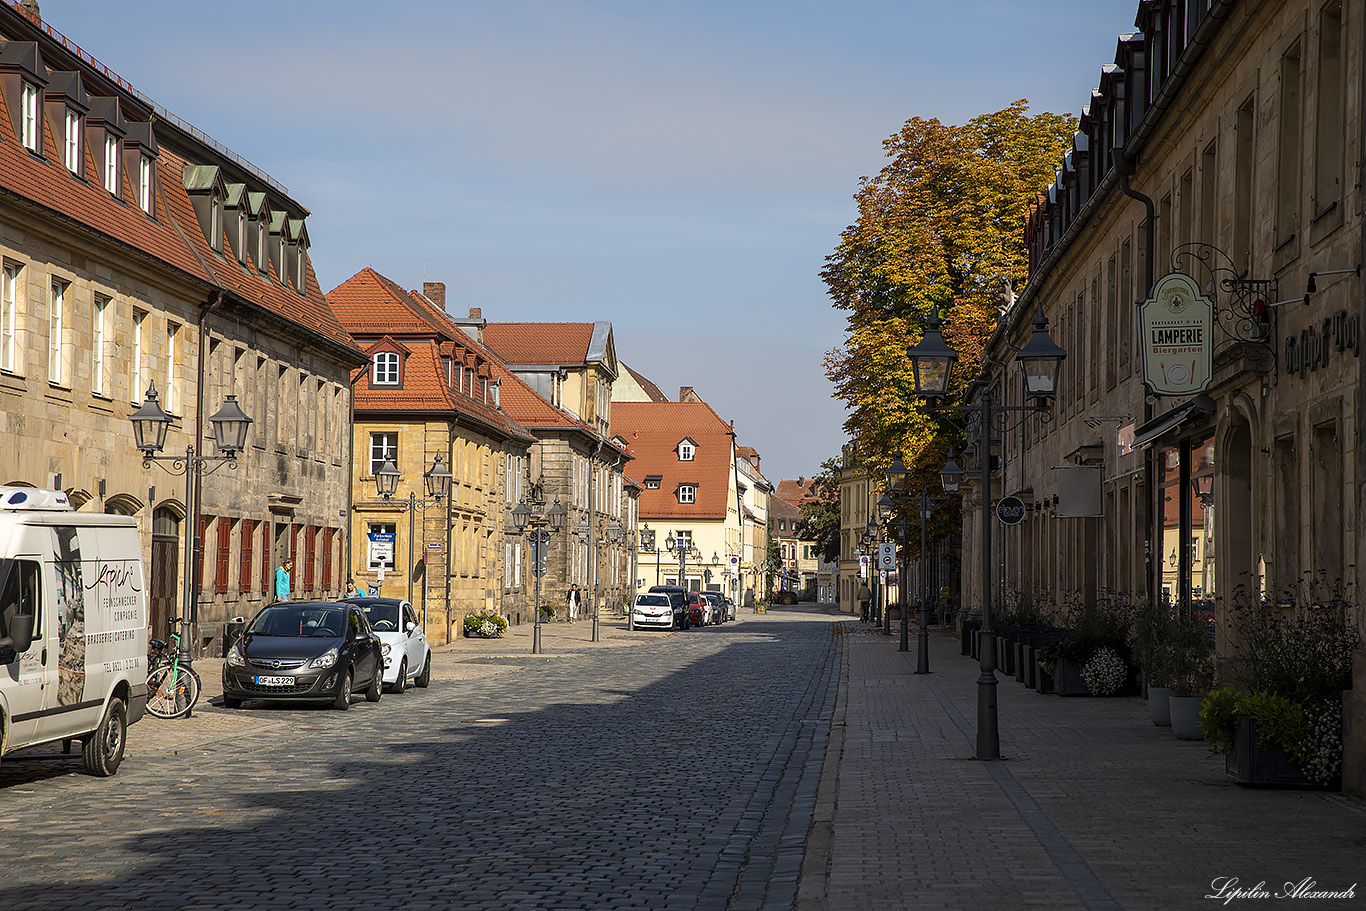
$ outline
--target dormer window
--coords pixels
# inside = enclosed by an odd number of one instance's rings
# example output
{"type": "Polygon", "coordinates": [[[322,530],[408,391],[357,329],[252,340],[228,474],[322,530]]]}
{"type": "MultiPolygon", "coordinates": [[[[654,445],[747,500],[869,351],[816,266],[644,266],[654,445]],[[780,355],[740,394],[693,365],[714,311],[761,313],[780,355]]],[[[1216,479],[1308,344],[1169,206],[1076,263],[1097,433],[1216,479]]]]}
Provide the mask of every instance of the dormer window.
{"type": "Polygon", "coordinates": [[[678,444],[677,451],[679,461],[693,461],[696,449],[696,443],[687,437],[678,444]]]}
{"type": "Polygon", "coordinates": [[[680,504],[691,504],[695,503],[696,493],[696,485],[683,484],[678,487],[678,500],[680,504]]]}
{"type": "Polygon", "coordinates": [[[20,138],[23,146],[33,152],[41,154],[40,139],[41,130],[39,117],[40,93],[38,87],[24,80],[21,87],[20,116],[21,134],[20,138]]]}
{"type": "Polygon", "coordinates": [[[649,490],[657,490],[661,488],[662,476],[658,475],[648,475],[645,479],[645,488],[649,490]]]}
{"type": "Polygon", "coordinates": [[[372,385],[391,385],[395,386],[399,384],[399,354],[394,352],[381,352],[374,355],[372,378],[372,385]]]}
{"type": "Polygon", "coordinates": [[[102,176],[102,182],[107,192],[117,196],[120,192],[120,185],[118,165],[119,161],[119,141],[115,136],[106,134],[104,144],[104,164],[102,176]]]}
{"type": "Polygon", "coordinates": [[[80,113],[68,107],[65,113],[65,127],[63,147],[63,162],[70,172],[79,175],[82,169],[81,138],[82,117],[80,113]]]}
{"type": "Polygon", "coordinates": [[[153,207],[153,174],[152,159],[146,155],[140,155],[138,162],[138,184],[137,188],[139,208],[149,215],[154,214],[153,207]]]}
{"type": "Polygon", "coordinates": [[[223,208],[227,190],[218,167],[213,165],[187,165],[183,172],[183,182],[198,220],[205,239],[214,253],[222,253],[224,244],[223,221],[223,208]]]}

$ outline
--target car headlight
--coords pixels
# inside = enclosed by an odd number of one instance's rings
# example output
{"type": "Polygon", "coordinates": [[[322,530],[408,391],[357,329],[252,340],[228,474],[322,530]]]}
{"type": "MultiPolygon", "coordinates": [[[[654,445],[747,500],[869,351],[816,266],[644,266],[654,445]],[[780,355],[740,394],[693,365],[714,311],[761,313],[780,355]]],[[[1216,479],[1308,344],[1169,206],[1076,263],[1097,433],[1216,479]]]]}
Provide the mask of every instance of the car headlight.
{"type": "Polygon", "coordinates": [[[381,647],[382,655],[387,657],[390,653],[391,649],[391,645],[388,643],[381,643],[381,647]]]}
{"type": "Polygon", "coordinates": [[[335,647],[330,649],[322,655],[312,660],[309,666],[315,668],[329,668],[335,665],[339,656],[339,649],[335,647]]]}
{"type": "Polygon", "coordinates": [[[227,665],[237,667],[245,666],[246,662],[240,641],[233,645],[226,659],[227,665]]]}

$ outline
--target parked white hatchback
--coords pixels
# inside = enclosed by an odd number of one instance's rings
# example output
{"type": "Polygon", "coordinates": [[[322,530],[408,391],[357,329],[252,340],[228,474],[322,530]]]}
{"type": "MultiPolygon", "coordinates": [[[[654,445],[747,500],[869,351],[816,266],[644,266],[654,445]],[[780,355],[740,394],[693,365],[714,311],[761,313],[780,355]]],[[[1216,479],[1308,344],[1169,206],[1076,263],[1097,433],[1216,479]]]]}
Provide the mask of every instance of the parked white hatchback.
{"type": "Polygon", "coordinates": [[[384,665],[383,682],[387,692],[402,693],[409,681],[422,689],[429,685],[431,673],[431,653],[429,645],[412,605],[406,600],[384,598],[358,597],[344,600],[360,607],[374,632],[381,641],[384,665]]]}

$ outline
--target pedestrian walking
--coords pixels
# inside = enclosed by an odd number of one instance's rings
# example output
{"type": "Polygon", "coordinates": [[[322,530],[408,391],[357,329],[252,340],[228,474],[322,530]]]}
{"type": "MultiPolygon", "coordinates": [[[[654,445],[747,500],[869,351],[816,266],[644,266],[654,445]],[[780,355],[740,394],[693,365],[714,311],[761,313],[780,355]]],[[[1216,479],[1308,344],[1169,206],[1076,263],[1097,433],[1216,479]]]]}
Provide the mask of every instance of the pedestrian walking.
{"type": "Polygon", "coordinates": [[[578,585],[574,583],[569,591],[567,597],[567,605],[569,622],[574,622],[577,618],[581,602],[581,598],[578,585]]]}
{"type": "Polygon", "coordinates": [[[294,564],[292,559],[286,558],[276,570],[275,579],[275,601],[289,601],[291,594],[291,575],[294,564]]]}
{"type": "Polygon", "coordinates": [[[860,606],[860,612],[861,620],[868,621],[869,617],[869,608],[872,596],[870,589],[865,583],[861,583],[858,590],[857,596],[860,606]]]}

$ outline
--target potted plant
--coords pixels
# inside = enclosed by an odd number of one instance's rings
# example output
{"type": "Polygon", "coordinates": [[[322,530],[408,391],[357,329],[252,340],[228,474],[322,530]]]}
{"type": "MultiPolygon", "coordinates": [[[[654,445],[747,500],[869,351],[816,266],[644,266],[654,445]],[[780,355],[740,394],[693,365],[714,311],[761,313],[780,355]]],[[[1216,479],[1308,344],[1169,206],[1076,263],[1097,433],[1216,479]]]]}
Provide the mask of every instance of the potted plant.
{"type": "Polygon", "coordinates": [[[508,626],[506,619],[495,613],[483,611],[477,613],[466,615],[463,622],[464,636],[471,638],[497,638],[503,636],[508,626]]]}
{"type": "Polygon", "coordinates": [[[1339,787],[1342,755],[1342,692],[1351,687],[1352,653],[1360,638],[1353,620],[1355,610],[1350,598],[1338,595],[1314,601],[1302,595],[1279,605],[1240,591],[1230,610],[1230,672],[1235,682],[1212,694],[1201,714],[1201,727],[1213,753],[1225,755],[1227,773],[1241,784],[1253,786],[1300,786],[1339,787]]]}
{"type": "Polygon", "coordinates": [[[1200,710],[1213,684],[1214,672],[1213,653],[1210,644],[1208,622],[1198,615],[1173,616],[1164,656],[1158,666],[1166,668],[1168,675],[1165,679],[1171,685],[1168,697],[1168,718],[1176,739],[1199,740],[1205,737],[1200,721],[1200,710]]]}
{"type": "Polygon", "coordinates": [[[1044,645],[1040,655],[1040,668],[1050,675],[1058,693],[1062,695],[1122,695],[1131,689],[1133,661],[1127,641],[1128,619],[1123,609],[1113,602],[1101,602],[1096,604],[1079,607],[1070,611],[1066,638],[1044,645]]]}

